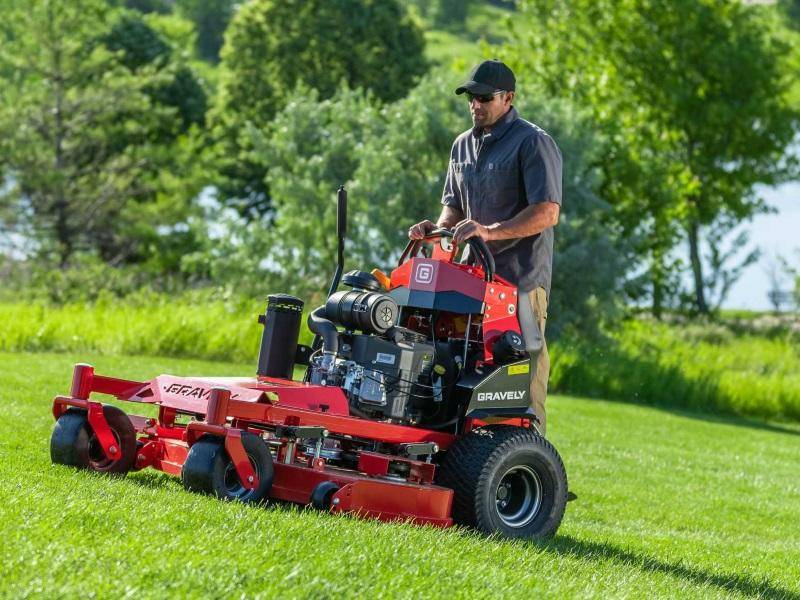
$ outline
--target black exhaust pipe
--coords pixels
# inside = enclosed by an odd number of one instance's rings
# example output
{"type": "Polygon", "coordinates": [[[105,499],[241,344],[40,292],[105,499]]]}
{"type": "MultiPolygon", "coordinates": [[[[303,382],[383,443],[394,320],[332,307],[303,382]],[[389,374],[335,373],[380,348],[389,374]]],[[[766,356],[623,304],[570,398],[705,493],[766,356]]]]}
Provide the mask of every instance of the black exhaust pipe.
{"type": "MultiPolygon", "coordinates": [[[[337,246],[337,266],[327,296],[329,297],[335,293],[339,285],[344,267],[344,253],[347,219],[347,192],[343,184],[338,188],[337,199],[337,229],[336,229],[338,245],[337,246]]],[[[312,349],[316,350],[320,348],[322,337],[318,334],[316,334],[312,343],[312,349]]]]}

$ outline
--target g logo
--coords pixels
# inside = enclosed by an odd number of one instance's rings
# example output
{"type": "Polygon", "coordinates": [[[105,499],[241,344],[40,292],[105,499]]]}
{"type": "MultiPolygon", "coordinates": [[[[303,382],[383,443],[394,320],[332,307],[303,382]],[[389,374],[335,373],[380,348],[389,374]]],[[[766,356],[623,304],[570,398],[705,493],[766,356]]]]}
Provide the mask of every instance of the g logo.
{"type": "Polygon", "coordinates": [[[433,268],[431,264],[418,264],[415,271],[414,280],[419,283],[426,284],[431,283],[433,276],[433,268]]]}

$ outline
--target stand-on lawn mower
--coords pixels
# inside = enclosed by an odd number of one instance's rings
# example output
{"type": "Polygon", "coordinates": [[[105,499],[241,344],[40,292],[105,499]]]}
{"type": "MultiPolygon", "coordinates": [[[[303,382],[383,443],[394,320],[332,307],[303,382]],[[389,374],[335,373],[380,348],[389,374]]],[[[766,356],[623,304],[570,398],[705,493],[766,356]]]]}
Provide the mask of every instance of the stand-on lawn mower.
{"type": "Polygon", "coordinates": [[[152,467],[181,477],[186,489],[253,504],[273,499],[309,505],[322,510],[447,527],[456,523],[509,537],[542,537],[554,534],[563,517],[568,493],[564,465],[554,447],[537,432],[529,397],[532,360],[519,328],[517,289],[494,273],[494,260],[480,237],[468,240],[472,262],[458,263],[451,232],[441,229],[408,244],[390,278],[380,272],[351,271],[342,278],[347,194],[340,187],[338,211],[338,263],[326,304],[310,312],[307,324],[316,337],[311,347],[297,344],[304,302],[289,295],[272,295],[259,322],[264,326],[256,378],[177,377],[164,374],[144,382],[100,376],[87,364],[75,365],[70,396],[56,396],[52,411],[57,420],[51,439],[51,460],[56,463],[116,474],[152,467]],[[133,415],[90,398],[92,393],[112,395],[120,400],[157,405],[157,419],[133,415]],[[292,380],[295,364],[307,365],[303,381],[292,380]],[[340,283],[351,289],[337,292],[340,283]]]}

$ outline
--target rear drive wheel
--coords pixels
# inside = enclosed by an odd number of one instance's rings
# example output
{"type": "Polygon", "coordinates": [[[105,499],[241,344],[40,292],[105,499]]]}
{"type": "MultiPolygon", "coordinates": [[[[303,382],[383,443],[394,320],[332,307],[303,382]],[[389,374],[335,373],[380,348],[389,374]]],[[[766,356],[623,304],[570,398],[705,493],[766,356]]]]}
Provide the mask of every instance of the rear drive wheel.
{"type": "Polygon", "coordinates": [[[257,435],[243,431],[241,440],[252,467],[259,480],[259,487],[249,490],[242,485],[233,462],[225,451],[224,439],[217,436],[205,435],[192,446],[181,471],[181,476],[184,486],[187,490],[214,495],[222,500],[236,500],[248,503],[257,503],[266,500],[272,484],[273,476],[272,457],[265,442],[257,435]]]}
{"type": "Polygon", "coordinates": [[[554,535],[564,515],[567,498],[567,480],[563,462],[554,447],[534,430],[504,425],[491,425],[471,432],[457,441],[447,453],[438,473],[437,482],[454,490],[453,518],[458,523],[470,526],[489,534],[496,533],[512,538],[542,538],[554,535]]]}
{"type": "Polygon", "coordinates": [[[103,405],[103,413],[120,450],[120,458],[111,460],[106,457],[98,440],[88,421],[87,411],[72,407],[59,417],[52,433],[50,448],[52,463],[84,468],[100,472],[123,475],[133,468],[136,458],[136,436],[135,429],[124,411],[109,405],[103,405]]]}

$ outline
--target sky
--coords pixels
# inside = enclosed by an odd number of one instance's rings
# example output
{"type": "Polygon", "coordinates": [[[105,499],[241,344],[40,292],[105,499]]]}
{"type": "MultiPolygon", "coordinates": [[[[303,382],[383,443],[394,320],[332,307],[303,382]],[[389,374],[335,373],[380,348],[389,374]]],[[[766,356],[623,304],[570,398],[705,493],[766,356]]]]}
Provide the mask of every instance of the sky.
{"type": "MultiPolygon", "coordinates": [[[[746,269],[737,283],[733,287],[723,307],[729,308],[763,310],[772,309],[766,294],[770,287],[767,271],[770,263],[776,263],[776,256],[781,256],[786,259],[796,268],[800,268],[800,182],[791,182],[775,188],[760,188],[760,194],[766,201],[768,205],[776,209],[776,213],[757,216],[749,223],[742,227],[750,233],[750,246],[758,246],[762,252],[760,260],[746,269]]],[[[781,288],[790,291],[794,284],[786,277],[781,288]]]]}

